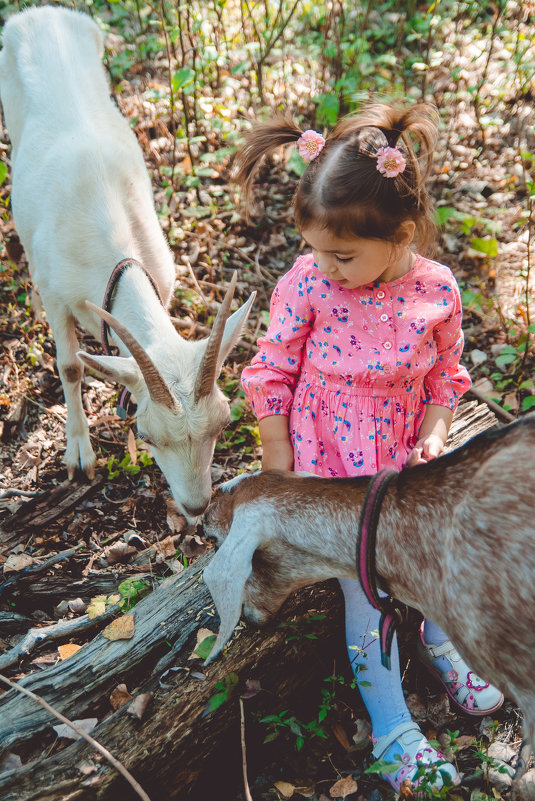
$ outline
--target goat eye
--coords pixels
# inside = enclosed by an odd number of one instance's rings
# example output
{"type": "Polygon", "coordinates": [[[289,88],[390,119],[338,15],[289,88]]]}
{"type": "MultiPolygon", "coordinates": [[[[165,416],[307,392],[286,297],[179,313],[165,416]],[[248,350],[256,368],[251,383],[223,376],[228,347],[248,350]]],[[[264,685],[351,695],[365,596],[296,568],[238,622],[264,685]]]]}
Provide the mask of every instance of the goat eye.
{"type": "Polygon", "coordinates": [[[153,446],[154,444],[153,439],[144,433],[138,430],[137,435],[138,439],[139,439],[149,446],[153,446]]]}

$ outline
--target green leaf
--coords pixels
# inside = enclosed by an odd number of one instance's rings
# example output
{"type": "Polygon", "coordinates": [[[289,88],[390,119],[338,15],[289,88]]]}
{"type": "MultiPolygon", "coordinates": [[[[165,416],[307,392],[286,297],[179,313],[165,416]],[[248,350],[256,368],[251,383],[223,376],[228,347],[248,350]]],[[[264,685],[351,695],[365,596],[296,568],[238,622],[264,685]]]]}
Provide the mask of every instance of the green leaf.
{"type": "Polygon", "coordinates": [[[210,697],[208,701],[202,714],[202,717],[205,717],[213,712],[223,705],[227,701],[229,693],[227,689],[210,697]]]}
{"type": "Polygon", "coordinates": [[[334,94],[322,94],[313,98],[313,102],[318,105],[317,114],[319,121],[334,126],[337,121],[339,112],[339,100],[334,94]]]}
{"type": "Polygon", "coordinates": [[[288,169],[294,173],[299,177],[302,175],[307,167],[307,164],[304,160],[299,153],[297,149],[293,149],[291,153],[287,163],[288,169]]]}
{"type": "Polygon", "coordinates": [[[512,363],[517,359],[516,354],[505,353],[499,355],[495,360],[496,364],[504,366],[512,363]]]}
{"type": "Polygon", "coordinates": [[[474,237],[471,240],[471,245],[473,249],[490,257],[494,257],[498,255],[498,241],[493,237],[486,238],[474,237]]]}
{"type": "Polygon", "coordinates": [[[377,760],[367,768],[363,771],[368,774],[393,773],[398,771],[400,767],[400,762],[394,763],[390,762],[387,760],[377,760]]]}
{"type": "Polygon", "coordinates": [[[214,634],[206,637],[202,640],[197,648],[194,652],[195,655],[204,660],[207,659],[211,652],[215,643],[216,635],[214,634]]]}
{"type": "Polygon", "coordinates": [[[535,407],[535,396],[526,396],[522,401],[522,409],[523,411],[527,411],[530,409],[535,407]]]}
{"type": "Polygon", "coordinates": [[[182,68],[173,75],[172,82],[172,86],[173,92],[177,92],[183,89],[187,86],[192,83],[195,77],[195,70],[188,68],[182,68]]]}
{"type": "Polygon", "coordinates": [[[6,178],[8,173],[8,169],[6,164],[0,161],[0,186],[4,182],[6,178]]]}
{"type": "Polygon", "coordinates": [[[444,226],[449,219],[456,216],[456,211],[454,208],[446,206],[441,206],[436,209],[435,214],[436,223],[440,226],[444,226]]]}

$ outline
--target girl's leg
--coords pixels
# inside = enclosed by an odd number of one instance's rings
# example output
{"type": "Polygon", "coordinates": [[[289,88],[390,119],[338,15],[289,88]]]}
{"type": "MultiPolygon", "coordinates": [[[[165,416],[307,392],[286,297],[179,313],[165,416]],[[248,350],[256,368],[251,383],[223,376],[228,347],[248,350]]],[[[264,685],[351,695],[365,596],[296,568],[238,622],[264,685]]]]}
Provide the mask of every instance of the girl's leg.
{"type": "Polygon", "coordinates": [[[380,613],[371,606],[358,581],[350,579],[339,579],[344,594],[346,615],[346,640],[350,662],[354,673],[358,673],[358,678],[370,685],[358,687],[371,720],[374,736],[378,738],[384,736],[400,724],[411,721],[411,716],[406,704],[401,683],[398,646],[396,636],[393,640],[391,658],[391,670],[386,669],[381,662],[380,644],[377,636],[371,633],[378,630],[380,613]]]}
{"type": "Polygon", "coordinates": [[[353,670],[368,686],[359,685],[359,689],[372,723],[375,758],[399,765],[399,769],[393,772],[381,774],[398,792],[404,779],[411,779],[420,764],[436,765],[425,775],[433,787],[440,788],[445,782],[458,784],[459,777],[455,768],[444,760],[443,756],[432,748],[416,724],[412,720],[402,690],[397,639],[393,639],[391,655],[391,670],[384,668],[381,662],[379,637],[371,633],[378,629],[380,613],[371,606],[358,581],[346,579],[339,579],[344,594],[346,614],[346,637],[349,657],[353,670]],[[446,780],[440,771],[449,776],[446,780]]]}

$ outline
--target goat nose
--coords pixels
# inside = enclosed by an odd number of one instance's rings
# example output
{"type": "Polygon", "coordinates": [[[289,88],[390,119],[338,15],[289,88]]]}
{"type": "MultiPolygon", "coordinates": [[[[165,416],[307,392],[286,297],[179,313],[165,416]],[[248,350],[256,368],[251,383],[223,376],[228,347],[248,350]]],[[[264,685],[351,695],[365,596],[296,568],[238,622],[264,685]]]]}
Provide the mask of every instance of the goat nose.
{"type": "Polygon", "coordinates": [[[183,509],[187,516],[192,517],[197,517],[201,516],[204,512],[208,505],[209,501],[206,501],[202,506],[194,507],[190,507],[184,504],[183,505],[183,509]]]}

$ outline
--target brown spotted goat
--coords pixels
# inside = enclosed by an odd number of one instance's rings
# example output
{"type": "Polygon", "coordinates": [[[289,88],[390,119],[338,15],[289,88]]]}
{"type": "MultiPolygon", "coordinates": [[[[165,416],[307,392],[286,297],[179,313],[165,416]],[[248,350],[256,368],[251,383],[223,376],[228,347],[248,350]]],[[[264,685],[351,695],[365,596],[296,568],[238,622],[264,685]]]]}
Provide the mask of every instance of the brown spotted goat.
{"type": "MultiPolygon", "coordinates": [[[[535,413],[514,424],[479,435],[464,446],[426,465],[404,469],[388,488],[377,527],[376,564],[380,588],[442,626],[469,665],[519,703],[525,717],[525,735],[535,741],[535,413]]],[[[259,625],[276,612],[288,595],[303,586],[332,577],[358,579],[355,557],[359,515],[369,478],[330,479],[277,471],[238,476],[218,489],[205,517],[205,532],[221,545],[203,574],[221,618],[220,630],[210,661],[221,651],[233,632],[243,608],[246,619],[259,625]]]]}

